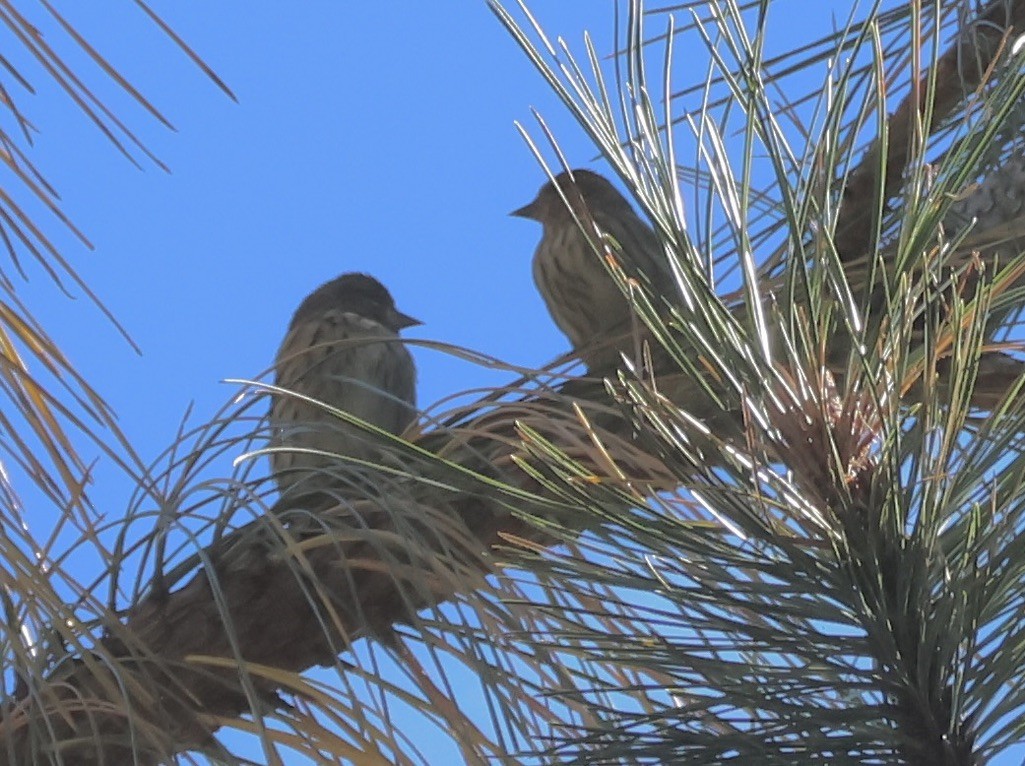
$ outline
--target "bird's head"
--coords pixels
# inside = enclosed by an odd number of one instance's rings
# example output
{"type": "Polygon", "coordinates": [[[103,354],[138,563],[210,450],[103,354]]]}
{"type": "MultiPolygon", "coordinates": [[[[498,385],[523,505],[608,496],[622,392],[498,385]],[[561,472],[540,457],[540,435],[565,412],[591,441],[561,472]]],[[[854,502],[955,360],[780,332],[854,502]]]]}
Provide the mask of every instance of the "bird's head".
{"type": "Polygon", "coordinates": [[[293,326],[309,317],[317,316],[327,309],[334,308],[354,313],[375,321],[397,333],[402,329],[422,324],[421,321],[398,310],[390,293],[377,279],[366,274],[353,272],[344,274],[322,285],[305,299],[295,313],[291,322],[293,326]]]}
{"type": "Polygon", "coordinates": [[[588,212],[592,214],[596,210],[602,211],[606,210],[613,211],[623,206],[629,206],[625,199],[613,185],[603,176],[585,169],[578,169],[561,173],[543,185],[534,200],[523,207],[513,211],[510,215],[543,222],[572,221],[572,216],[566,204],[568,202],[578,217],[588,212]]]}

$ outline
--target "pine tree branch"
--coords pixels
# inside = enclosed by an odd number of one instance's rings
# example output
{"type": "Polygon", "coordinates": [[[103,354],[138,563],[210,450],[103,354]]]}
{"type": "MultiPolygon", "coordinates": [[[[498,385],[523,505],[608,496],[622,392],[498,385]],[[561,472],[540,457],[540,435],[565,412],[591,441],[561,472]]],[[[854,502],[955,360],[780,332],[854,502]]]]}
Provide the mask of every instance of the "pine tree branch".
{"type": "Polygon", "coordinates": [[[1025,0],[991,0],[978,16],[958,35],[958,39],[937,61],[932,71],[925,72],[889,119],[885,136],[877,137],[849,178],[842,196],[835,237],[835,248],[843,262],[861,258],[871,245],[877,221],[885,204],[898,191],[910,158],[915,155],[915,146],[925,138],[918,133],[926,111],[931,114],[930,129],[937,130],[988,77],[992,67],[1011,34],[1025,32],[1025,0]],[[926,99],[933,87],[933,100],[926,99]]]}
{"type": "Polygon", "coordinates": [[[360,638],[373,637],[388,643],[396,625],[416,624],[418,611],[473,592],[502,564],[495,551],[511,539],[552,543],[519,513],[553,517],[561,504],[508,459],[524,426],[564,447],[599,476],[609,455],[644,481],[668,483],[657,462],[629,445],[630,427],[609,404],[587,404],[579,395],[603,396],[601,383],[574,381],[566,386],[574,395],[545,396],[505,406],[458,429],[423,435],[418,446],[446,454],[461,469],[452,472],[427,459],[416,469],[421,478],[380,483],[389,490],[378,498],[340,499],[323,496],[280,499],[270,513],[211,544],[193,562],[194,576],[182,587],[168,594],[162,579],[111,631],[94,654],[64,664],[52,678],[46,695],[26,695],[0,725],[0,763],[34,763],[30,732],[48,729],[52,743],[62,743],[62,763],[77,766],[102,763],[156,764],[176,753],[215,745],[214,731],[239,715],[277,708],[276,684],[246,671],[247,662],[295,672],[333,663],[360,638]],[[502,493],[482,477],[519,484],[524,490],[517,496],[502,493]],[[470,478],[465,470],[480,471],[479,478],[470,478]]]}

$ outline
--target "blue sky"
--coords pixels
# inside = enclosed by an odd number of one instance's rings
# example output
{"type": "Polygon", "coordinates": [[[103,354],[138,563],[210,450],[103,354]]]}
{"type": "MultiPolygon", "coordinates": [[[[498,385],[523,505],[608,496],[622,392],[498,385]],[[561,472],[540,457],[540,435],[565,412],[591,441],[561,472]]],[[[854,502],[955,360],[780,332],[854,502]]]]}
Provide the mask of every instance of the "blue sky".
{"type": "MultiPolygon", "coordinates": [[[[92,43],[166,115],[178,132],[165,131],[113,87],[101,89],[172,172],[168,174],[142,159],[142,171],[117,156],[102,135],[36,71],[37,98],[15,93],[21,107],[41,129],[31,156],[60,192],[65,210],[96,246],[91,252],[55,225],[47,228],[64,253],[141,346],[139,357],[83,295],[69,301],[37,267],[28,267],[29,282],[18,287],[42,323],[118,413],[122,427],[145,460],[153,459],[172,442],[185,410],[192,404],[196,423],[212,415],[236,390],[223,379],[254,377],[269,367],[289,317],[303,295],[344,271],[369,271],[390,288],[400,309],[425,322],[408,335],[463,346],[521,365],[540,366],[567,348],[533,287],[529,263],[540,232],[536,225],[506,215],[532,198],[544,177],[512,122],[531,123],[531,106],[543,113],[573,165],[593,166],[594,149],[481,0],[433,3],[302,2],[288,4],[237,0],[183,4],[163,0],[152,5],[230,86],[239,99],[233,103],[185,59],[131,3],[61,9],[92,43]]],[[[584,0],[552,0],[530,4],[549,32],[563,35],[579,54],[582,29],[590,29],[599,51],[612,50],[612,4],[584,0]]],[[[416,349],[422,406],[461,390],[502,381],[506,376],[428,349],[416,349]]],[[[780,14],[778,48],[829,30],[828,4],[790,2],[802,13],[780,14]]],[[[133,490],[130,482],[101,461],[89,495],[115,518],[133,490]]],[[[700,81],[704,70],[686,68],[685,48],[677,48],[679,83],[700,81]]]]}
{"type": "MultiPolygon", "coordinates": [[[[400,13],[379,11],[374,4],[315,2],[291,5],[285,14],[266,4],[219,3],[200,14],[157,8],[235,91],[240,103],[232,103],[174,50],[129,4],[117,26],[83,12],[72,18],[179,130],[172,135],[134,109],[139,132],[173,173],[144,165],[143,173],[118,158],[72,106],[57,114],[45,92],[26,106],[43,127],[35,156],[63,197],[64,207],[97,248],[91,254],[67,236],[65,253],[144,350],[139,359],[86,301],[65,302],[41,275],[31,275],[45,307],[39,313],[67,332],[57,336],[119,412],[125,430],[141,445],[164,446],[189,401],[202,412],[231,394],[219,379],[252,376],[268,367],[292,311],[304,294],[344,270],[372,272],[390,288],[401,308],[425,321],[415,335],[478,349],[520,364],[539,365],[566,348],[532,286],[529,263],[540,230],[506,214],[531,198],[544,178],[512,125],[537,105],[558,127],[570,122],[483,3],[411,4],[400,13]]],[[[436,353],[418,352],[422,403],[482,380],[479,374],[436,353]]],[[[554,3],[553,27],[576,32],[595,16],[593,3],[554,3]]],[[[573,160],[584,165],[594,154],[575,128],[559,130],[573,160]]]]}

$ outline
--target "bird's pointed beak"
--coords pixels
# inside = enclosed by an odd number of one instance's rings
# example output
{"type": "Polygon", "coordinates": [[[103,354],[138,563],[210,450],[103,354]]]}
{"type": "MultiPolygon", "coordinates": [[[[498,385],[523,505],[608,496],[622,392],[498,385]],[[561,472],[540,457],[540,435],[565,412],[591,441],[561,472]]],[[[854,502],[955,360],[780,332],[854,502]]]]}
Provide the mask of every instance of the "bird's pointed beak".
{"type": "Polygon", "coordinates": [[[422,321],[395,309],[392,310],[392,317],[394,325],[399,329],[422,325],[422,321]]]}
{"type": "Polygon", "coordinates": [[[539,220],[539,216],[537,208],[537,201],[535,200],[520,208],[509,213],[510,216],[519,217],[534,220],[539,220]]]}

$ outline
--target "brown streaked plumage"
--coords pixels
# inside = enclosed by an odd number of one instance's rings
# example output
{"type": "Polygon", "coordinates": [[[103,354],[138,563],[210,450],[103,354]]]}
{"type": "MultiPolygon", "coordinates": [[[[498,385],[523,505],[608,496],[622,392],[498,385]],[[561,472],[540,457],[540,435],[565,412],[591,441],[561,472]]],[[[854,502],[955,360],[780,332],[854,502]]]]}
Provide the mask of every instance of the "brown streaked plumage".
{"type": "Polygon", "coordinates": [[[557,326],[561,329],[592,372],[607,372],[619,363],[621,353],[634,356],[638,326],[628,301],[600,259],[609,255],[617,257],[628,276],[646,275],[654,289],[669,289],[672,279],[662,246],[651,227],[641,219],[620,192],[605,178],[590,171],[579,169],[558,176],[543,186],[534,200],[511,214],[540,222],[544,229],[533,260],[534,280],[557,326]]]}
{"type": "MultiPolygon", "coordinates": [[[[414,420],[416,375],[413,359],[397,333],[421,322],[397,310],[390,294],[379,281],[365,274],[348,273],[326,283],[307,296],[296,311],[276,357],[276,385],[354,415],[390,433],[399,434],[414,420]]],[[[281,492],[298,483],[305,490],[346,483],[354,470],[332,454],[372,461],[380,457],[383,448],[380,440],[337,417],[324,408],[295,396],[274,394],[271,403],[272,446],[286,448],[271,453],[272,470],[281,492]],[[322,454],[291,450],[311,450],[322,454]]]]}

